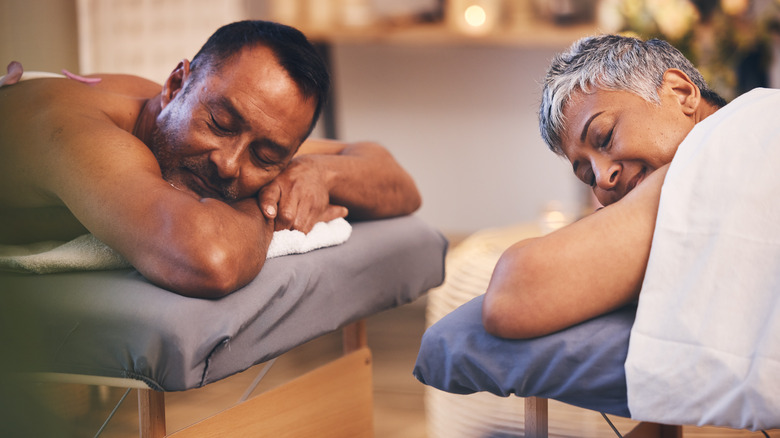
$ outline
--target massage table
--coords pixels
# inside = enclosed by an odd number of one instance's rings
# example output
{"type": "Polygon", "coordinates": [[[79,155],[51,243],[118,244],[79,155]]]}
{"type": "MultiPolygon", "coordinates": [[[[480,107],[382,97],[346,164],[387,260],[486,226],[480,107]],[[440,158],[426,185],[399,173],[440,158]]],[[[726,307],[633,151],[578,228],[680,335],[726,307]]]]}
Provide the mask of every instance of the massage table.
{"type": "MultiPolygon", "coordinates": [[[[514,242],[544,234],[545,225],[530,223],[479,231],[463,240],[447,256],[446,278],[443,284],[429,292],[426,318],[428,327],[423,337],[414,370],[415,377],[426,385],[426,408],[429,423],[429,437],[508,436],[547,437],[549,429],[553,436],[567,436],[565,425],[548,425],[548,398],[575,406],[621,417],[630,417],[626,402],[625,376],[622,370],[633,313],[629,307],[557,334],[532,340],[509,340],[493,337],[484,330],[481,317],[483,295],[499,257],[514,242]],[[524,398],[518,406],[510,395],[524,398]]],[[[579,437],[593,436],[583,433],[579,437]]]]}
{"type": "Polygon", "coordinates": [[[429,292],[427,303],[427,324],[413,372],[416,378],[426,385],[426,408],[429,438],[453,438],[479,436],[521,436],[539,438],[555,436],[599,437],[613,435],[612,426],[624,433],[635,427],[656,427],[659,438],[683,437],[683,426],[632,422],[627,393],[625,364],[628,353],[631,330],[636,316],[637,306],[633,304],[553,334],[529,340],[513,340],[494,337],[485,331],[481,318],[482,302],[493,268],[504,250],[517,241],[543,234],[543,228],[536,224],[520,224],[515,226],[483,230],[470,236],[449,251],[446,264],[446,278],[443,284],[429,292]],[[609,415],[606,419],[582,416],[574,409],[565,409],[567,405],[609,415]],[[565,418],[564,424],[548,423],[548,414],[565,418]],[[592,430],[594,421],[600,422],[598,431],[585,430],[586,423],[592,430]],[[557,404],[547,407],[550,399],[557,404]]]}
{"type": "Polygon", "coordinates": [[[371,357],[366,338],[364,317],[413,301],[443,281],[444,255],[448,245],[442,235],[414,216],[397,218],[353,223],[351,235],[345,243],[308,252],[269,259],[258,276],[246,286],[221,299],[212,300],[183,297],[152,285],[133,269],[69,272],[41,275],[0,273],[4,306],[0,314],[4,328],[13,322],[14,332],[4,331],[3,355],[8,358],[22,333],[26,345],[33,345],[34,360],[11,365],[12,371],[34,381],[53,381],[138,388],[141,437],[275,436],[373,436],[371,357]],[[303,343],[339,329],[344,329],[344,355],[301,377],[179,431],[165,429],[164,393],[203,387],[278,356],[303,343]]]}

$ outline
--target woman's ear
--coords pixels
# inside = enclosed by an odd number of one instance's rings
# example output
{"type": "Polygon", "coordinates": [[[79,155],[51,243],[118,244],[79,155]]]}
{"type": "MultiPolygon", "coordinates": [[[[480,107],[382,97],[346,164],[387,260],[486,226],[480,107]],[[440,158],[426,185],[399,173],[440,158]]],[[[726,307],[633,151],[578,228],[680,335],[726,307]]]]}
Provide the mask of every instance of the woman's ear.
{"type": "Polygon", "coordinates": [[[163,108],[183,89],[190,75],[190,63],[187,59],[183,59],[168,77],[163,85],[161,104],[163,108]]]}
{"type": "Polygon", "coordinates": [[[678,69],[669,69],[664,73],[662,86],[672,93],[686,115],[693,115],[701,102],[701,93],[699,89],[688,76],[686,73],[678,69]]]}

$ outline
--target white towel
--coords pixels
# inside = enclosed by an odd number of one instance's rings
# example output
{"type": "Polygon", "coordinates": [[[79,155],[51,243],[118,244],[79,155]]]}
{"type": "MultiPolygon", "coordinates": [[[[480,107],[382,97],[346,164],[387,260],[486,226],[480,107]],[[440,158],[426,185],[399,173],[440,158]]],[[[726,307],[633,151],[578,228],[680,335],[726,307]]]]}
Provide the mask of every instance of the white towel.
{"type": "MultiPolygon", "coordinates": [[[[45,72],[35,71],[25,71],[18,79],[19,82],[27,80],[42,78],[64,78],[67,77],[61,74],[45,72]]],[[[8,80],[14,81],[13,74],[9,72],[7,75],[0,76],[0,87],[13,84],[14,82],[7,83],[8,80]]]]}
{"type": "Polygon", "coordinates": [[[698,124],[680,146],[667,174],[663,188],[651,251],[625,365],[629,408],[634,419],[669,424],[713,425],[742,429],[767,429],[780,427],[780,172],[780,90],[759,89],[744,95],[698,124]]]}
{"type": "Polygon", "coordinates": [[[343,218],[338,218],[328,222],[318,222],[307,235],[300,231],[294,230],[283,230],[274,232],[266,257],[271,258],[287,255],[304,253],[345,242],[350,237],[352,229],[351,225],[343,218]]]}
{"type": "Polygon", "coordinates": [[[66,242],[51,241],[24,245],[0,245],[0,270],[16,272],[41,274],[72,271],[120,269],[130,267],[129,263],[118,253],[90,234],[86,234],[66,242]]]}
{"type": "MultiPolygon", "coordinates": [[[[0,245],[0,270],[5,271],[41,274],[74,271],[101,270],[129,268],[130,264],[118,253],[89,233],[67,242],[44,242],[27,245],[0,245]]],[[[345,219],[340,218],[327,222],[320,222],[307,234],[297,231],[284,230],[274,232],[267,255],[267,259],[287,255],[304,253],[325,247],[337,245],[346,242],[351,234],[352,227],[345,219]]]]}

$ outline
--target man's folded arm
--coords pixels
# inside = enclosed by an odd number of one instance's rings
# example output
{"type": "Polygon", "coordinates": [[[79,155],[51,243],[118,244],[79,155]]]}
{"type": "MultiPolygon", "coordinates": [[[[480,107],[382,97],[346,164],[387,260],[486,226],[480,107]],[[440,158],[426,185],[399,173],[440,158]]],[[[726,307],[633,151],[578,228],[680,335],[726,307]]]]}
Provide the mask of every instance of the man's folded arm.
{"type": "Polygon", "coordinates": [[[99,239],[119,252],[151,282],[182,295],[212,298],[227,294],[251,281],[262,268],[273,231],[273,223],[261,213],[256,198],[245,199],[231,204],[216,199],[200,198],[190,192],[176,189],[162,178],[156,159],[144,144],[120,129],[112,128],[85,133],[76,128],[65,128],[60,135],[64,136],[62,147],[53,149],[41,169],[53,169],[42,177],[50,191],[60,198],[82,224],[99,239]],[[118,146],[110,148],[112,154],[106,154],[94,138],[118,146]]]}
{"type": "MultiPolygon", "coordinates": [[[[252,281],[262,268],[274,229],[283,218],[263,213],[269,205],[264,204],[263,190],[256,196],[228,203],[217,199],[199,197],[190,191],[176,189],[163,179],[158,162],[147,146],[123,129],[107,123],[96,123],[88,129],[83,129],[83,116],[65,117],[55,140],[59,145],[41,158],[39,181],[44,181],[42,188],[58,197],[90,232],[120,253],[151,282],[183,295],[218,298],[252,281]]],[[[351,217],[362,219],[395,216],[413,212],[420,205],[420,196],[412,179],[383,147],[368,143],[348,144],[324,141],[311,141],[304,144],[290,166],[268,186],[283,184],[271,206],[282,212],[291,201],[304,200],[303,211],[292,210],[291,218],[309,216],[311,226],[318,221],[345,215],[348,208],[351,217]]]]}
{"type": "Polygon", "coordinates": [[[320,140],[310,140],[303,145],[296,159],[316,158],[327,175],[326,182],[332,203],[348,207],[350,218],[361,219],[374,219],[411,214],[421,206],[421,196],[412,177],[402,168],[387,149],[375,143],[364,142],[356,143],[343,143],[320,140]]]}
{"type": "Polygon", "coordinates": [[[211,298],[221,297],[243,286],[256,277],[264,264],[274,225],[260,213],[256,199],[246,199],[229,205],[217,199],[205,198],[175,209],[172,203],[164,207],[159,215],[165,230],[158,230],[162,240],[158,242],[148,240],[140,247],[130,249],[130,262],[147,278],[154,283],[183,295],[211,298]]]}

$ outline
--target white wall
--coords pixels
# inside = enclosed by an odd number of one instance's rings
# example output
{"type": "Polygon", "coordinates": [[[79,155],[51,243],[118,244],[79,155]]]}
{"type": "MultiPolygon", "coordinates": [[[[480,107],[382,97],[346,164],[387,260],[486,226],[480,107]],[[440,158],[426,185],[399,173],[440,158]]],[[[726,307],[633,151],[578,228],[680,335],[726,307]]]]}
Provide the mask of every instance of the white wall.
{"type": "Polygon", "coordinates": [[[80,70],[82,74],[101,73],[131,73],[162,84],[182,59],[191,59],[214,31],[224,24],[243,19],[246,15],[244,0],[222,0],[218,2],[211,0],[77,0],[80,70]]]}
{"type": "Polygon", "coordinates": [[[446,233],[465,234],[484,228],[537,220],[542,209],[551,201],[560,202],[567,213],[578,214],[584,192],[572,175],[569,164],[547,150],[539,134],[536,114],[540,93],[540,82],[553,54],[553,50],[486,46],[463,47],[414,45],[336,45],[332,55],[336,89],[337,129],[340,138],[348,141],[375,140],[386,146],[415,178],[423,194],[424,204],[419,215],[446,233]]]}
{"type": "Polygon", "coordinates": [[[58,72],[64,68],[74,72],[78,72],[78,39],[76,29],[76,7],[75,0],[0,0],[0,70],[0,75],[5,74],[5,69],[10,61],[20,61],[26,70],[34,70],[58,72]]]}

